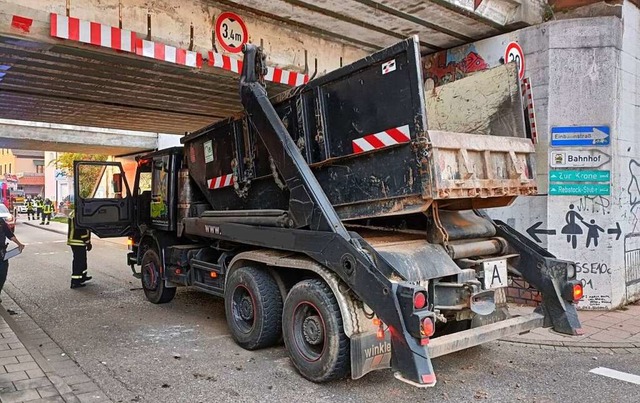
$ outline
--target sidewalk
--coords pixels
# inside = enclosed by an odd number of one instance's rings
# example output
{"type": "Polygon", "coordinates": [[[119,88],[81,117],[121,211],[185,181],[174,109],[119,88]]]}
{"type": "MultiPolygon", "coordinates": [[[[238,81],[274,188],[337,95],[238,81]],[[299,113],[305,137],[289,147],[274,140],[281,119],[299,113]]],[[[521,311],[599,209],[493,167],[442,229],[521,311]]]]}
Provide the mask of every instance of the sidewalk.
{"type": "MultiPolygon", "coordinates": [[[[510,342],[530,345],[536,347],[561,351],[586,352],[607,352],[640,354],[640,302],[626,306],[623,310],[607,311],[577,311],[584,333],[580,336],[571,336],[557,333],[550,329],[539,328],[525,334],[501,339],[510,342]]],[[[511,314],[526,314],[532,312],[532,307],[510,306],[511,314]]]]}
{"type": "MultiPolygon", "coordinates": [[[[627,306],[623,310],[609,311],[578,311],[579,317],[583,328],[584,334],[580,336],[570,336],[557,333],[550,329],[544,328],[539,328],[525,334],[501,339],[504,341],[526,345],[538,348],[546,348],[566,351],[591,352],[621,350],[616,352],[627,350],[632,353],[640,354],[640,301],[627,306]]],[[[27,225],[67,235],[67,225],[53,221],[49,226],[40,226],[38,222],[22,221],[27,225]]],[[[533,307],[510,305],[510,312],[514,315],[523,315],[533,312],[533,307]]],[[[116,238],[114,243],[126,244],[126,238],[116,238]]]]}
{"type": "Polygon", "coordinates": [[[106,402],[110,401],[92,380],[84,374],[80,367],[5,293],[2,294],[3,302],[0,308],[0,403],[32,402],[67,402],[71,403],[106,402]]]}

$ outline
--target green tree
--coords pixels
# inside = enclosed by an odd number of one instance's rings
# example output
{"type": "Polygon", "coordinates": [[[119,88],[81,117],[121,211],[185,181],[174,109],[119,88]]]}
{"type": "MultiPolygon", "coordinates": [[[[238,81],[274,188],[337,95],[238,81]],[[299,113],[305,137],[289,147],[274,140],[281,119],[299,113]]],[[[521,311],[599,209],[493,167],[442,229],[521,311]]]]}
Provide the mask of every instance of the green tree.
{"type": "MultiPolygon", "coordinates": [[[[74,161],[107,161],[108,155],[77,153],[60,153],[57,158],[49,163],[59,169],[64,170],[68,176],[73,177],[74,175],[74,161]]],[[[79,182],[79,196],[84,198],[92,196],[96,185],[103,175],[104,171],[101,167],[96,167],[85,165],[81,166],[80,178],[76,178],[79,182]]]]}
{"type": "Polygon", "coordinates": [[[72,177],[74,173],[73,172],[73,167],[74,161],[80,160],[91,161],[105,161],[108,159],[108,155],[96,154],[74,153],[59,153],[57,159],[51,161],[49,165],[54,165],[56,168],[65,170],[67,175],[72,177]]]}

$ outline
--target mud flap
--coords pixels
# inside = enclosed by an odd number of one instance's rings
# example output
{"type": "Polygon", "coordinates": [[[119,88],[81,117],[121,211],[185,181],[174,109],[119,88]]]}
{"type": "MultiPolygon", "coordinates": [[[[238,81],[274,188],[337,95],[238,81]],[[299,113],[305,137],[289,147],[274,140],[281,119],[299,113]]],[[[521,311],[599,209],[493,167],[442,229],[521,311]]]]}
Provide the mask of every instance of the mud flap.
{"type": "Polygon", "coordinates": [[[381,369],[391,368],[391,343],[390,332],[384,332],[384,339],[379,339],[376,333],[365,333],[355,334],[351,336],[351,375],[352,379],[358,379],[370,372],[381,369]]]}
{"type": "MultiPolygon", "coordinates": [[[[392,337],[390,331],[384,331],[384,338],[379,338],[376,333],[368,332],[358,334],[354,334],[351,338],[351,375],[352,379],[358,379],[370,372],[382,369],[387,369],[392,367],[392,337]]],[[[415,357],[415,361],[424,364],[415,366],[421,376],[415,378],[422,382],[416,382],[403,377],[399,371],[394,373],[395,378],[416,387],[433,387],[436,383],[436,378],[429,358],[427,348],[416,346],[425,352],[418,357],[415,357]]]]}
{"type": "Polygon", "coordinates": [[[518,263],[516,267],[518,271],[526,281],[542,293],[542,305],[536,309],[538,313],[544,314],[544,327],[552,327],[557,332],[572,335],[579,335],[583,333],[574,302],[564,299],[565,290],[570,284],[568,273],[572,262],[561,260],[540,247],[504,223],[496,220],[493,224],[496,226],[497,236],[502,237],[506,240],[513,252],[519,254],[518,263]]]}

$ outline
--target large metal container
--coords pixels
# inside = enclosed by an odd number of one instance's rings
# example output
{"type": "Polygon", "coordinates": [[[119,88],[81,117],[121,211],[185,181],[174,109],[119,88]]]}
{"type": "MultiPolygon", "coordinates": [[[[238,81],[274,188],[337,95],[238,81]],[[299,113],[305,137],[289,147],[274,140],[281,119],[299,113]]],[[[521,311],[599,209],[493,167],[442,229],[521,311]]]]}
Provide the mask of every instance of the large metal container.
{"type": "MultiPolygon", "coordinates": [[[[284,124],[318,179],[320,184],[343,220],[423,212],[436,200],[442,208],[461,209],[507,205],[515,196],[536,194],[534,151],[533,143],[525,137],[524,119],[512,119],[512,137],[428,130],[428,119],[418,46],[415,41],[408,40],[310,82],[306,85],[275,97],[272,101],[284,124]]],[[[289,194],[265,148],[246,116],[239,115],[189,134],[183,140],[190,175],[205,195],[213,210],[268,209],[287,209],[289,194]]],[[[497,103],[496,114],[504,113],[504,100],[521,104],[518,79],[509,73],[508,97],[497,103]]],[[[456,108],[428,108],[438,112],[456,108]]],[[[472,81],[477,84],[479,77],[475,76],[472,81]]]]}

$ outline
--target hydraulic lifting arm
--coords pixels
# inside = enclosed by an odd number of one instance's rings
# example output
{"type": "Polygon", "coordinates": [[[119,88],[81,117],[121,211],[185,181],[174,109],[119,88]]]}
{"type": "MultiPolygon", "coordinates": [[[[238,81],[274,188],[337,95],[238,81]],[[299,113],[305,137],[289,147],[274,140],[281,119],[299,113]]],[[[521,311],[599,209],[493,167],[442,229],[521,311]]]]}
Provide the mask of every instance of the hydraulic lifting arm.
{"type": "Polygon", "coordinates": [[[290,192],[289,213],[295,228],[305,229],[296,231],[296,243],[311,245],[304,253],[337,274],[382,320],[390,329],[393,355],[392,365],[397,377],[418,386],[433,386],[436,380],[426,346],[421,345],[421,325],[426,318],[434,320],[434,314],[427,309],[418,310],[414,308],[413,300],[415,292],[427,292],[424,288],[407,282],[405,278],[386,262],[375,250],[356,234],[348,232],[271,104],[261,80],[265,73],[264,55],[261,50],[253,45],[246,45],[240,89],[242,103],[249,119],[268,151],[290,192]]]}

